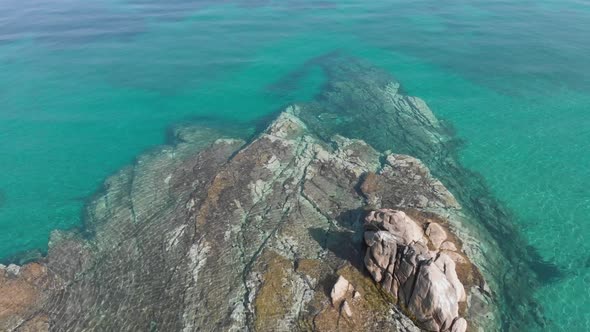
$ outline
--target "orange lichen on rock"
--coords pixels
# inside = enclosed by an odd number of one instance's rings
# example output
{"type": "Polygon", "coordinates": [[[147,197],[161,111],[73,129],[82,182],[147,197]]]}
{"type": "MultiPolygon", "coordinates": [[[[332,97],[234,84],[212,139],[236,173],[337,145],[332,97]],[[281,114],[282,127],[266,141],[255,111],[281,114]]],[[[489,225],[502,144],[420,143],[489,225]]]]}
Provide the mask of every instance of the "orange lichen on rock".
{"type": "Polygon", "coordinates": [[[37,263],[31,263],[20,268],[14,265],[12,265],[7,268],[0,268],[0,330],[4,331],[8,331],[18,327],[22,330],[25,329],[40,331],[48,329],[47,318],[37,312],[43,303],[44,297],[43,289],[40,287],[47,281],[47,270],[44,265],[37,263]]]}
{"type": "Polygon", "coordinates": [[[254,302],[255,313],[256,315],[255,326],[257,331],[271,331],[276,329],[276,323],[285,316],[292,304],[291,300],[292,292],[288,282],[289,276],[293,268],[291,261],[269,250],[263,254],[262,260],[266,266],[262,278],[263,280],[254,302]]]}

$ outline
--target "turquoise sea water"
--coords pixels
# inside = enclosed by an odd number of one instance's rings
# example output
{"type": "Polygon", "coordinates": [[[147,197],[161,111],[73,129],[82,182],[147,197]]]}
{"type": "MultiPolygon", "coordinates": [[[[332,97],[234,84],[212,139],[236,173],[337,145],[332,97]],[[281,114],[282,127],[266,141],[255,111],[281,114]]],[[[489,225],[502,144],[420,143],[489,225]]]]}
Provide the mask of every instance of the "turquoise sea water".
{"type": "Polygon", "coordinates": [[[165,142],[167,129],[181,122],[197,122],[251,133],[261,120],[292,102],[311,100],[324,82],[321,71],[300,71],[310,59],[335,52],[357,56],[391,72],[409,93],[425,99],[437,116],[451,123],[465,143],[460,155],[465,165],[485,178],[495,196],[515,214],[514,222],[530,246],[562,271],[564,276],[547,282],[536,294],[552,324],[551,330],[590,331],[590,233],[590,75],[590,3],[583,1],[337,1],[171,1],[133,0],[85,1],[47,0],[34,2],[0,1],[0,257],[5,261],[27,250],[46,250],[50,230],[79,226],[83,204],[107,176],[132,161],[140,152],[165,142]],[[304,76],[291,83],[288,78],[298,73],[304,76]]]}

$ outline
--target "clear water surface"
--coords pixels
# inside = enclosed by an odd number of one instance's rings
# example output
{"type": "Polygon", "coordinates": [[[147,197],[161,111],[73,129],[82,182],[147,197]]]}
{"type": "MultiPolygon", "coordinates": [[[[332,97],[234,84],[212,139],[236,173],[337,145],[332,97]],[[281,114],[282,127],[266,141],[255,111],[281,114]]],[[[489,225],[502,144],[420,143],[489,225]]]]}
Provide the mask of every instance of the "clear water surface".
{"type": "Polygon", "coordinates": [[[466,166],[482,174],[497,197],[516,214],[515,222],[527,240],[545,259],[565,271],[564,277],[544,285],[536,294],[555,331],[590,331],[590,219],[590,3],[584,0],[494,1],[475,0],[419,1],[262,1],[49,0],[33,1],[0,1],[0,256],[4,261],[25,250],[46,250],[50,230],[79,226],[84,201],[100,187],[101,181],[145,150],[165,142],[167,127],[184,122],[202,122],[221,127],[254,128],[257,122],[291,102],[310,100],[324,82],[321,72],[312,72],[292,86],[273,84],[303,66],[309,59],[336,51],[358,56],[390,71],[411,94],[425,98],[437,116],[451,123],[466,143],[461,155],[466,166]]]}

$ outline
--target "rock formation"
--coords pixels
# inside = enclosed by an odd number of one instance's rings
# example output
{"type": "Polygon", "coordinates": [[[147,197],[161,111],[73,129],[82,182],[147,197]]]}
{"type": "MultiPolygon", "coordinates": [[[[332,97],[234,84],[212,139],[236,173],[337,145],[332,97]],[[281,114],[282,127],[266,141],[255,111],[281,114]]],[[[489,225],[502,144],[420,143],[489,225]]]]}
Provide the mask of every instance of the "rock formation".
{"type": "MultiPolygon", "coordinates": [[[[536,302],[534,293],[541,284],[554,281],[563,276],[563,272],[550,262],[545,261],[532,249],[514,226],[513,216],[494,198],[482,177],[461,165],[459,154],[462,141],[453,135],[453,130],[443,121],[436,119],[423,100],[403,94],[403,87],[386,72],[357,59],[336,54],[329,54],[310,61],[307,67],[311,69],[319,66],[329,78],[320,97],[301,109],[300,116],[312,131],[325,140],[339,134],[350,138],[361,139],[379,151],[391,150],[399,154],[409,155],[421,161],[452,193],[461,206],[461,210],[449,211],[435,211],[448,219],[464,240],[464,250],[469,252],[488,279],[491,289],[497,293],[497,298],[500,302],[504,330],[543,329],[548,329],[541,309],[536,302]],[[478,247],[485,248],[485,259],[471,250],[478,247]]],[[[382,197],[372,197],[376,203],[374,207],[396,207],[396,196],[388,197],[394,191],[384,192],[382,197]]],[[[383,186],[394,185],[390,176],[383,171],[381,181],[383,186]]],[[[396,177],[408,182],[410,177],[396,177]]],[[[425,209],[436,210],[436,206],[425,209]]]]}
{"type": "Polygon", "coordinates": [[[457,275],[456,264],[466,263],[466,259],[456,262],[442,250],[438,250],[441,243],[447,239],[445,230],[436,222],[421,226],[402,211],[384,209],[372,211],[366,219],[364,238],[368,247],[365,258],[365,265],[375,281],[380,283],[398,299],[398,303],[408,310],[422,327],[431,331],[465,331],[463,319],[459,317],[459,304],[467,299],[465,288],[457,275]],[[425,225],[426,232],[422,231],[425,225]]]}
{"type": "MultiPolygon", "coordinates": [[[[386,151],[380,146],[357,139],[359,131],[337,131],[329,125],[349,122],[347,111],[333,119],[336,110],[359,106],[360,99],[371,107],[366,113],[354,111],[373,120],[377,111],[385,120],[363,128],[370,141],[381,136],[401,139],[387,148],[406,153],[403,142],[412,142],[415,154],[423,154],[445,140],[439,123],[421,99],[402,95],[398,84],[376,71],[360,67],[354,62],[345,61],[326,64],[332,76],[324,94],[313,103],[291,106],[250,142],[225,138],[215,130],[186,128],[176,133],[176,144],[155,149],[108,179],[86,209],[85,225],[81,230],[57,231],[51,235],[48,255],[34,263],[0,268],[0,330],[5,331],[337,331],[417,331],[421,328],[458,331],[473,329],[497,330],[504,298],[491,265],[507,262],[497,244],[475,237],[481,235],[454,195],[416,158],[386,151]],[[484,252],[497,254],[499,258],[484,256],[484,252]]],[[[522,292],[527,301],[529,292],[522,292]]]]}

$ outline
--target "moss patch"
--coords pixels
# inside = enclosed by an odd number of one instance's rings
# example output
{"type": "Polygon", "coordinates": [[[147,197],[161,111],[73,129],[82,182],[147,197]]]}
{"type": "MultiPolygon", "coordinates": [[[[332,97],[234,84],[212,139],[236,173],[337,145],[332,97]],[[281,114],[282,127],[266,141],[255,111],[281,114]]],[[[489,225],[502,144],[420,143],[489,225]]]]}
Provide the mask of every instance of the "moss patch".
{"type": "Polygon", "coordinates": [[[315,259],[299,259],[296,263],[296,272],[304,274],[316,280],[319,278],[322,271],[322,264],[319,260],[315,259]]]}
{"type": "Polygon", "coordinates": [[[287,314],[292,304],[292,291],[290,283],[288,282],[293,266],[289,260],[267,249],[259,261],[265,262],[263,267],[263,282],[256,296],[254,303],[256,317],[255,324],[256,331],[273,331],[277,330],[277,322],[287,314]]]}
{"type": "Polygon", "coordinates": [[[214,178],[206,193],[206,197],[203,204],[200,208],[196,216],[196,221],[197,225],[204,225],[208,219],[210,211],[216,207],[221,194],[231,183],[231,177],[226,170],[225,172],[222,171],[214,178]]]}
{"type": "Polygon", "coordinates": [[[348,264],[343,267],[336,272],[349,281],[354,287],[356,291],[360,292],[362,298],[366,303],[367,309],[373,311],[387,312],[391,306],[391,305],[395,303],[395,297],[385,290],[378,284],[367,274],[348,264]]]}
{"type": "Polygon", "coordinates": [[[354,288],[354,291],[348,291],[344,300],[347,301],[353,313],[352,317],[348,317],[340,314],[342,301],[332,305],[328,296],[321,292],[316,292],[316,298],[324,300],[324,307],[314,318],[314,323],[315,331],[357,331],[370,330],[375,324],[379,324],[388,320],[389,310],[395,303],[395,298],[384,290],[372,280],[370,276],[348,263],[336,271],[336,274],[331,277],[332,282],[329,286],[333,286],[339,274],[347,279],[354,288]],[[352,297],[355,291],[360,293],[360,297],[356,298],[352,297]]]}
{"type": "Polygon", "coordinates": [[[379,189],[379,177],[376,173],[372,172],[368,172],[365,176],[362,183],[360,188],[363,194],[365,195],[369,195],[373,193],[379,189]]]}

